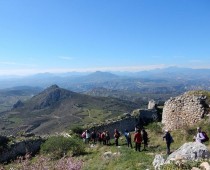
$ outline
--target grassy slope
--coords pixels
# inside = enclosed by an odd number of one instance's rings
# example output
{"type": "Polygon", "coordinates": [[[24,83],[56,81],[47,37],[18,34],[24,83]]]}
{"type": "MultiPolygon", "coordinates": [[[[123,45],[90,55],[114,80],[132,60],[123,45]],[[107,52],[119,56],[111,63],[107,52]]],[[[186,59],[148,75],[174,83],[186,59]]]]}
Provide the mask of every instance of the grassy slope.
{"type": "MultiPolygon", "coordinates": [[[[75,158],[83,161],[83,170],[111,170],[109,169],[116,170],[135,170],[139,169],[143,170],[148,169],[154,169],[152,163],[156,154],[162,154],[166,159],[166,146],[165,141],[162,140],[163,133],[162,132],[161,127],[159,123],[152,123],[146,127],[150,139],[148,151],[137,152],[133,149],[129,148],[125,145],[125,140],[124,136],[121,136],[122,139],[119,141],[120,147],[115,147],[113,139],[110,146],[106,146],[98,144],[94,147],[90,147],[90,145],[86,145],[86,154],[77,157],[75,158]],[[119,155],[115,156],[110,159],[105,159],[103,156],[104,153],[110,151],[113,153],[120,153],[119,155]]],[[[196,134],[196,126],[202,126],[203,130],[210,134],[210,129],[208,128],[210,124],[209,118],[192,127],[187,127],[180,130],[175,131],[171,132],[174,139],[174,143],[172,144],[171,149],[173,151],[177,149],[186,142],[192,141],[193,136],[196,134]]],[[[6,166],[6,170],[7,169],[18,166],[18,165],[14,163],[6,166]]],[[[209,141],[206,144],[208,148],[210,148],[209,141]]],[[[172,166],[167,169],[174,169],[174,166],[172,166]]],[[[33,163],[37,159],[31,159],[33,163]]],[[[182,170],[181,168],[177,168],[177,170],[182,170]]]]}
{"type": "MultiPolygon", "coordinates": [[[[113,145],[111,146],[98,146],[94,148],[87,147],[88,154],[79,158],[84,161],[84,170],[91,169],[102,169],[107,170],[111,169],[115,170],[122,169],[132,170],[139,169],[153,169],[152,163],[155,155],[158,154],[162,154],[166,159],[166,145],[162,138],[163,134],[161,128],[157,123],[153,123],[146,127],[150,138],[149,147],[147,151],[137,152],[133,149],[129,148],[125,145],[125,141],[124,136],[120,143],[121,147],[119,148],[113,145]],[[120,152],[120,156],[117,156],[109,160],[103,158],[103,153],[108,151],[114,152],[120,152]]],[[[171,132],[175,142],[171,146],[171,150],[172,152],[179,148],[184,143],[192,141],[193,137],[196,133],[196,127],[201,126],[204,131],[210,136],[210,129],[208,128],[210,124],[209,119],[207,119],[192,127],[185,127],[184,129],[171,132]]],[[[207,147],[210,148],[209,142],[206,142],[207,147]]]]}

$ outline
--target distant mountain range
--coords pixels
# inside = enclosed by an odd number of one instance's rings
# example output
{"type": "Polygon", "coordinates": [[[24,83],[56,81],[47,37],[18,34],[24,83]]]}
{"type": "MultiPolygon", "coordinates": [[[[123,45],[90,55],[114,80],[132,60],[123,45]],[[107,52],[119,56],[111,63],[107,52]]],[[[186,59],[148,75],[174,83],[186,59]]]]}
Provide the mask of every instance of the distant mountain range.
{"type": "Polygon", "coordinates": [[[139,105],[133,102],[118,99],[109,97],[94,97],[83,94],[76,93],[59,87],[57,85],[53,85],[40,93],[25,101],[18,101],[10,111],[0,113],[0,133],[5,134],[15,134],[22,131],[33,132],[39,134],[46,134],[58,132],[65,130],[74,125],[81,125],[94,122],[99,123],[104,120],[109,118],[115,117],[124,113],[130,112],[140,107],[139,105]]]}
{"type": "MultiPolygon", "coordinates": [[[[131,101],[142,101],[146,102],[151,99],[160,100],[165,100],[169,98],[180,94],[186,91],[193,90],[210,90],[210,69],[194,69],[186,68],[170,67],[163,69],[157,69],[149,71],[143,71],[134,73],[128,72],[114,72],[116,73],[102,72],[98,71],[93,73],[77,73],[77,72],[58,74],[44,73],[31,76],[23,77],[8,77],[7,79],[2,77],[0,79],[0,89],[7,88],[11,88],[17,86],[39,87],[39,88],[43,89],[55,84],[60,85],[58,86],[75,92],[82,93],[94,96],[114,97],[131,101]]],[[[1,98],[1,92],[0,95],[1,98]]]]}
{"type": "Polygon", "coordinates": [[[149,71],[144,71],[133,73],[126,72],[122,73],[114,73],[102,72],[98,71],[93,73],[70,73],[56,74],[46,73],[29,76],[25,77],[7,78],[0,77],[0,89],[18,86],[34,86],[38,87],[45,88],[53,84],[57,84],[61,87],[74,91],[79,92],[85,92],[95,88],[102,87],[107,89],[116,90],[128,90],[137,91],[141,92],[146,90],[147,93],[147,87],[150,88],[156,87],[151,91],[164,92],[159,88],[163,87],[166,88],[166,91],[170,92],[174,90],[182,90],[180,91],[195,89],[204,89],[209,90],[209,85],[210,69],[197,69],[183,68],[172,67],[164,69],[157,69],[149,71]]]}
{"type": "Polygon", "coordinates": [[[0,78],[0,132],[5,133],[15,133],[22,130],[42,134],[50,133],[63,130],[74,125],[80,125],[93,122],[97,123],[111,117],[115,117],[125,112],[129,112],[137,108],[145,108],[149,100],[153,99],[156,101],[164,101],[170,98],[178,95],[190,90],[210,90],[210,69],[193,69],[172,67],[170,68],[153,70],[134,73],[116,73],[102,72],[98,71],[93,73],[75,73],[53,74],[47,73],[24,77],[14,77],[0,78]]]}

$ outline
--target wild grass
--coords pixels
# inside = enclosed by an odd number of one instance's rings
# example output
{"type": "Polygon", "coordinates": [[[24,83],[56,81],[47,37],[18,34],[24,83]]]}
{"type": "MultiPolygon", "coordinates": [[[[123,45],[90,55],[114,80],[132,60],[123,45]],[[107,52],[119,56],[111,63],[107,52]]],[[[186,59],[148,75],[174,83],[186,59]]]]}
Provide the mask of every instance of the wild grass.
{"type": "MultiPolygon", "coordinates": [[[[163,137],[164,133],[162,132],[162,128],[160,123],[156,122],[148,125],[145,128],[148,133],[149,139],[149,144],[147,150],[145,151],[138,152],[134,149],[128,148],[125,142],[125,137],[121,135],[119,142],[119,147],[115,146],[113,138],[111,141],[111,145],[93,144],[92,143],[83,145],[82,143],[80,146],[84,147],[85,152],[72,158],[71,156],[66,155],[65,159],[71,159],[79,161],[80,168],[84,170],[135,170],[139,169],[143,170],[148,169],[152,170],[153,169],[152,163],[156,154],[162,154],[165,159],[167,157],[166,152],[166,144],[162,137],[163,137]],[[111,156],[107,158],[104,155],[105,152],[112,152],[111,156]]],[[[201,126],[205,132],[206,131],[208,135],[210,134],[209,125],[209,120],[205,120],[200,123],[196,124],[192,127],[186,127],[182,129],[170,132],[173,136],[174,142],[171,146],[171,151],[173,152],[185,143],[192,141],[193,137],[196,133],[196,127],[201,126]]],[[[198,163],[188,161],[181,167],[177,167],[177,165],[171,164],[162,167],[163,170],[169,169],[173,169],[182,170],[194,166],[198,166],[198,163]]],[[[59,160],[49,160],[47,166],[53,169],[59,160]]],[[[34,165],[34,163],[38,161],[39,156],[35,159],[30,160],[30,164],[34,165]]],[[[133,135],[134,135],[132,132],[132,143],[134,148],[133,135]]],[[[207,147],[210,149],[209,142],[206,142],[207,147]]],[[[49,159],[48,155],[45,155],[45,159],[49,159]]],[[[55,146],[55,141],[50,145],[55,146]]],[[[13,167],[18,164],[12,164],[13,167]]]]}

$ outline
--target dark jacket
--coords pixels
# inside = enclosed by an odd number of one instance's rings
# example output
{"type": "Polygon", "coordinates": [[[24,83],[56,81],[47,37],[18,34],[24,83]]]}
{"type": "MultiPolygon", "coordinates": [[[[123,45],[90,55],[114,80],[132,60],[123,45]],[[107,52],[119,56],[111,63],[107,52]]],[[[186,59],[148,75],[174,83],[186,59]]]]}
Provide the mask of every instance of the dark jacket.
{"type": "Polygon", "coordinates": [[[163,140],[165,137],[166,143],[171,143],[172,142],[172,138],[170,133],[169,132],[165,132],[167,133],[163,136],[163,140]]]}

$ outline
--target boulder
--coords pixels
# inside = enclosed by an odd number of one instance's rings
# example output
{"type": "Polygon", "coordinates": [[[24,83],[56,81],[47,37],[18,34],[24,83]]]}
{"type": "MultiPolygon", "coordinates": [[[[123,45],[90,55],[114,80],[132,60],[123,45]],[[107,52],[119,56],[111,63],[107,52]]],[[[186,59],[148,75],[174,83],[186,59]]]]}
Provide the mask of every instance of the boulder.
{"type": "Polygon", "coordinates": [[[195,167],[194,167],[190,170],[201,170],[199,168],[195,167]]]}
{"type": "Polygon", "coordinates": [[[202,169],[206,170],[210,170],[210,166],[208,162],[202,162],[200,166],[202,169]]]}
{"type": "Polygon", "coordinates": [[[107,151],[109,152],[105,152],[103,155],[103,156],[105,159],[109,159],[112,158],[113,155],[111,151],[107,151]]]}
{"type": "Polygon", "coordinates": [[[159,154],[157,155],[156,155],[153,161],[153,165],[155,169],[155,170],[159,170],[161,165],[163,165],[165,161],[163,157],[161,157],[163,156],[159,154]]]}
{"type": "Polygon", "coordinates": [[[110,151],[108,151],[104,153],[103,156],[105,159],[111,159],[115,157],[120,156],[120,152],[111,153],[113,152],[110,151]]]}
{"type": "Polygon", "coordinates": [[[188,142],[190,143],[186,143],[183,145],[178,149],[176,151],[169,155],[166,161],[166,163],[170,163],[170,161],[175,160],[179,157],[180,158],[182,158],[184,160],[198,160],[206,158],[210,158],[210,153],[205,145],[201,143],[197,142],[188,142]]]}

